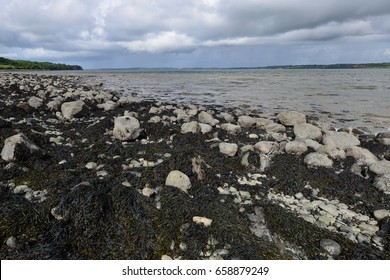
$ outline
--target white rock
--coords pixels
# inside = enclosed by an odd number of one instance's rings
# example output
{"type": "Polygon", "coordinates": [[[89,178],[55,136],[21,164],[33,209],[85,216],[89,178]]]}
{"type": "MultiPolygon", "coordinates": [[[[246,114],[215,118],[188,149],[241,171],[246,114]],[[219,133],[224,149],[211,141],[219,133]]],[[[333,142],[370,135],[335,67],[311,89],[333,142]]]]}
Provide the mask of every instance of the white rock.
{"type": "Polygon", "coordinates": [[[6,245],[11,248],[16,248],[17,244],[16,243],[16,238],[12,236],[10,237],[6,240],[6,245]]]}
{"type": "Polygon", "coordinates": [[[367,149],[355,146],[356,147],[352,147],[346,150],[346,155],[349,156],[353,157],[356,160],[359,165],[368,165],[368,166],[378,161],[378,158],[368,150],[367,149]]]}
{"type": "Polygon", "coordinates": [[[23,151],[27,151],[32,155],[40,155],[43,153],[42,149],[41,149],[30,140],[22,133],[20,133],[13,136],[7,138],[4,142],[4,146],[1,152],[1,157],[3,160],[8,162],[21,159],[27,156],[24,152],[18,152],[18,148],[22,147],[23,151]]]}
{"type": "Polygon", "coordinates": [[[203,111],[199,113],[198,117],[198,121],[201,123],[208,124],[212,126],[214,126],[220,122],[214,118],[212,115],[204,111],[203,111]]]}
{"type": "Polygon", "coordinates": [[[186,122],[188,122],[190,118],[187,114],[185,110],[181,109],[175,109],[177,110],[172,111],[176,114],[177,118],[178,121],[182,120],[186,122]]]}
{"type": "Polygon", "coordinates": [[[36,109],[42,106],[44,101],[43,99],[35,96],[33,96],[29,98],[28,102],[29,106],[36,109]]]}
{"type": "Polygon", "coordinates": [[[272,153],[279,150],[279,144],[275,142],[269,141],[259,141],[261,142],[256,143],[254,147],[254,148],[262,154],[267,154],[272,153]]]}
{"type": "Polygon", "coordinates": [[[180,189],[186,193],[191,186],[191,183],[189,177],[185,174],[182,172],[178,170],[174,170],[169,173],[166,179],[165,185],[170,186],[176,187],[180,189]]]}
{"type": "Polygon", "coordinates": [[[161,260],[173,260],[170,256],[166,255],[162,255],[161,258],[161,260]]]}
{"type": "Polygon", "coordinates": [[[197,224],[202,224],[206,227],[210,226],[212,222],[212,219],[211,219],[204,217],[198,216],[194,216],[193,218],[193,222],[197,224]]]}
{"type": "Polygon", "coordinates": [[[124,141],[134,140],[139,137],[141,131],[139,122],[136,118],[127,116],[123,116],[115,118],[113,133],[114,137],[119,140],[124,141]]]}
{"type": "Polygon", "coordinates": [[[294,126],[294,133],[296,138],[308,139],[315,140],[321,140],[322,138],[322,134],[321,129],[311,124],[307,123],[299,123],[295,125],[294,126]]]}
{"type": "Polygon", "coordinates": [[[84,102],[80,100],[76,101],[63,103],[61,106],[61,111],[64,118],[67,119],[77,118],[81,117],[86,116],[87,112],[88,112],[88,108],[84,102]]]}
{"type": "Polygon", "coordinates": [[[271,123],[269,124],[264,126],[264,128],[267,132],[268,133],[274,133],[285,132],[286,130],[285,126],[281,124],[275,123],[271,123]]]}
{"type": "Polygon", "coordinates": [[[290,141],[292,142],[288,142],[285,147],[285,151],[289,154],[298,155],[300,155],[304,153],[308,150],[308,148],[305,142],[301,141],[290,141]]]}
{"type": "Polygon", "coordinates": [[[279,122],[286,126],[293,126],[297,124],[306,123],[306,115],[300,112],[294,111],[284,111],[286,112],[282,112],[277,115],[277,120],[278,118],[279,122]]]}
{"type": "Polygon", "coordinates": [[[152,189],[148,187],[144,187],[146,188],[143,188],[142,193],[144,196],[149,197],[155,193],[156,192],[152,189]]]}
{"type": "Polygon", "coordinates": [[[235,120],[234,116],[232,114],[224,112],[225,113],[221,113],[220,116],[222,116],[225,120],[227,122],[234,122],[235,120]]]}
{"type": "Polygon", "coordinates": [[[328,131],[323,139],[323,141],[324,145],[328,145],[341,150],[344,150],[360,145],[360,141],[355,136],[345,132],[338,132],[328,131]]]}
{"type": "Polygon", "coordinates": [[[230,134],[237,134],[241,132],[241,126],[232,124],[230,123],[226,123],[221,125],[221,128],[226,131],[230,134]]]}
{"type": "Polygon", "coordinates": [[[181,133],[185,134],[188,133],[198,133],[202,130],[201,129],[198,122],[196,121],[190,121],[192,122],[184,123],[181,127],[181,133]]]}
{"type": "Polygon", "coordinates": [[[236,155],[238,149],[238,145],[234,143],[227,143],[223,142],[219,144],[219,148],[220,152],[228,156],[233,157],[236,155]]]}
{"type": "Polygon", "coordinates": [[[309,139],[305,139],[305,142],[308,147],[309,148],[314,149],[312,150],[317,151],[322,145],[319,143],[313,140],[309,139]]]}
{"type": "Polygon", "coordinates": [[[105,111],[111,111],[116,109],[119,105],[119,104],[113,101],[109,100],[102,104],[98,104],[97,107],[103,109],[105,111]]]}
{"type": "Polygon", "coordinates": [[[238,122],[241,127],[248,128],[255,125],[257,121],[255,118],[248,116],[241,116],[238,118],[238,122]]]}
{"type": "Polygon", "coordinates": [[[327,204],[320,204],[319,207],[320,208],[332,215],[332,216],[337,217],[339,214],[339,212],[336,206],[335,205],[327,204]]]}
{"type": "Polygon", "coordinates": [[[390,174],[390,161],[384,160],[380,161],[378,161],[370,165],[369,168],[372,172],[378,175],[381,175],[390,174]]]}
{"type": "Polygon", "coordinates": [[[151,107],[149,111],[149,114],[160,114],[162,111],[163,110],[157,107],[151,107]]]}
{"type": "Polygon", "coordinates": [[[370,235],[374,235],[379,229],[379,227],[377,226],[368,224],[363,222],[364,223],[360,223],[358,227],[359,227],[359,228],[362,232],[363,233],[369,234],[370,235]]]}
{"type": "Polygon", "coordinates": [[[320,246],[331,255],[334,256],[336,256],[340,255],[341,251],[341,248],[340,244],[333,240],[329,239],[322,239],[320,242],[320,246]]]}
{"type": "Polygon", "coordinates": [[[375,210],[373,214],[374,214],[374,216],[378,221],[383,219],[387,217],[390,217],[390,211],[386,209],[378,209],[380,210],[375,210]]]}
{"type": "Polygon", "coordinates": [[[262,127],[273,123],[273,121],[265,118],[257,118],[256,121],[256,126],[258,127],[262,127]]]}
{"type": "Polygon", "coordinates": [[[378,189],[382,191],[386,194],[389,194],[390,196],[390,174],[386,174],[381,176],[376,177],[376,178],[374,182],[374,186],[378,189]]]}
{"type": "Polygon", "coordinates": [[[93,162],[88,162],[85,167],[88,169],[93,170],[91,169],[96,169],[97,167],[97,163],[93,162]]]}
{"type": "Polygon", "coordinates": [[[334,159],[344,159],[346,158],[346,154],[344,151],[329,145],[322,145],[317,149],[317,153],[326,154],[330,157],[334,159]]]}
{"type": "Polygon", "coordinates": [[[331,159],[330,160],[326,154],[322,154],[315,152],[313,153],[311,153],[305,156],[304,161],[304,162],[307,166],[316,167],[321,167],[319,166],[328,167],[332,167],[333,163],[331,159]]]}
{"type": "Polygon", "coordinates": [[[208,124],[200,123],[199,124],[201,133],[204,134],[208,133],[212,131],[212,126],[208,124]]]}

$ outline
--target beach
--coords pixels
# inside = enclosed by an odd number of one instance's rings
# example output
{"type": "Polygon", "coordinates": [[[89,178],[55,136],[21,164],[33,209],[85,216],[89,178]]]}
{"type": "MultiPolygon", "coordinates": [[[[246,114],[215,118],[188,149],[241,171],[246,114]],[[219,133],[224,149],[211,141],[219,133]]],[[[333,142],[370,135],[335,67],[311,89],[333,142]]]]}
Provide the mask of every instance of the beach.
{"type": "Polygon", "coordinates": [[[0,215],[1,259],[282,259],[390,259],[390,133],[361,127],[336,127],[313,111],[281,110],[275,114],[264,114],[267,108],[244,110],[240,107],[203,102],[190,102],[186,99],[171,100],[143,95],[128,85],[125,92],[119,91],[98,75],[52,75],[43,73],[5,73],[0,73],[0,170],[0,215]]]}

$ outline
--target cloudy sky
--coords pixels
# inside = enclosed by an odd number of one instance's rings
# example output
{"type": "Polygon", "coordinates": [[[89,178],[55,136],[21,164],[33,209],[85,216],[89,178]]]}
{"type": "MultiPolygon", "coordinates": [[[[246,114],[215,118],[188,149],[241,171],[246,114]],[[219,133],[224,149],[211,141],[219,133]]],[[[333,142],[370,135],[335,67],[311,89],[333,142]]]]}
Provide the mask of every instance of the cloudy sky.
{"type": "Polygon", "coordinates": [[[5,0],[0,0],[0,56],[16,59],[28,59],[38,61],[51,61],[82,65],[85,69],[104,68],[147,67],[243,67],[292,64],[316,64],[378,62],[390,61],[390,0],[186,0],[5,0]]]}

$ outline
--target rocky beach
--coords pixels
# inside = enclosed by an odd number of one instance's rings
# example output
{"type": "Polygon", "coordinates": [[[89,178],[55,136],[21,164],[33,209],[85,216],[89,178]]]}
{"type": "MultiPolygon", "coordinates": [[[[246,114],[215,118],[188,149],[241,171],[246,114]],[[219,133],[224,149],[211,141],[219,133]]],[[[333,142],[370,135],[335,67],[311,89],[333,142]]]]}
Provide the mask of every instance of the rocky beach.
{"type": "Polygon", "coordinates": [[[0,255],[1,259],[280,259],[390,259],[390,135],[389,131],[373,134],[365,128],[334,128],[314,115],[296,111],[281,111],[272,118],[266,118],[257,110],[246,111],[219,106],[178,103],[127,96],[104,89],[104,85],[92,76],[80,75],[51,75],[43,73],[4,73],[0,74],[0,255]]]}

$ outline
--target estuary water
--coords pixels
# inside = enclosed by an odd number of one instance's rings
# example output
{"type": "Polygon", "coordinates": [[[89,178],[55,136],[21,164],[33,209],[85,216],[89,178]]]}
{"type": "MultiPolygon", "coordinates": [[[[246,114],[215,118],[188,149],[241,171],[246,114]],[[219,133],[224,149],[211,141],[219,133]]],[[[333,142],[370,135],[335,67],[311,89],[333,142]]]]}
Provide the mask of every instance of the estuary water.
{"type": "Polygon", "coordinates": [[[120,91],[125,95],[136,94],[141,97],[184,103],[216,105],[232,108],[237,108],[247,112],[254,111],[261,112],[266,117],[271,117],[283,110],[296,110],[303,111],[308,115],[318,117],[321,121],[330,123],[337,127],[367,127],[373,132],[390,131],[390,69],[315,70],[277,69],[230,69],[226,70],[214,69],[154,70],[126,70],[86,71],[85,74],[91,75],[96,79],[102,82],[107,90],[120,91]]]}

